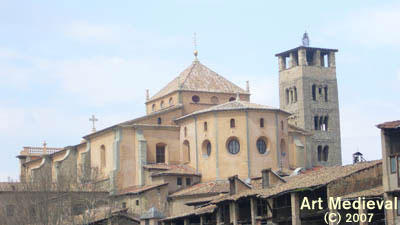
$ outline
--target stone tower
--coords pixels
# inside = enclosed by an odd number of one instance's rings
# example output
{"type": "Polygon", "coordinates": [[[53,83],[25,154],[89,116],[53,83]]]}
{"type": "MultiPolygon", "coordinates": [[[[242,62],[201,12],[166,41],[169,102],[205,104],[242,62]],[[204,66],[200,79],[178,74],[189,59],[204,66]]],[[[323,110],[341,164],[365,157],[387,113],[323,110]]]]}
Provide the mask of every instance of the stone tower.
{"type": "Polygon", "coordinates": [[[289,123],[313,132],[314,133],[308,140],[306,144],[307,157],[307,167],[321,165],[325,166],[342,165],[341,152],[340,125],[339,113],[338,92],[336,73],[335,54],[338,50],[332,49],[309,47],[309,42],[307,32],[303,37],[302,45],[296,48],[277,54],[279,62],[279,78],[280,108],[293,114],[289,118],[289,123]]]}

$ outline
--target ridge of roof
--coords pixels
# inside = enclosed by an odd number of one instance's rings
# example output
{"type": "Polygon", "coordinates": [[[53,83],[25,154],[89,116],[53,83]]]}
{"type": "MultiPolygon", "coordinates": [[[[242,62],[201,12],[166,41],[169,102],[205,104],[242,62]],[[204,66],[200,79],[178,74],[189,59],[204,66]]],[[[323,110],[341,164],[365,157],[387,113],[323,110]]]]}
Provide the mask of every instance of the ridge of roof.
{"type": "Polygon", "coordinates": [[[167,95],[177,90],[194,91],[214,92],[221,93],[232,93],[249,94],[248,92],[238,86],[217,73],[213,71],[198,61],[194,60],[191,65],[184,70],[176,77],[154,95],[146,102],[150,102],[157,99],[167,95]]]}
{"type": "Polygon", "coordinates": [[[236,101],[231,101],[214,106],[205,109],[199,110],[175,119],[175,121],[178,121],[192,116],[210,112],[217,111],[241,110],[270,110],[283,112],[289,114],[291,114],[281,109],[269,106],[258,104],[245,101],[235,100],[236,101]]]}
{"type": "Polygon", "coordinates": [[[378,128],[383,129],[393,129],[400,128],[400,120],[395,120],[397,121],[392,121],[386,122],[376,125],[378,128]]]}

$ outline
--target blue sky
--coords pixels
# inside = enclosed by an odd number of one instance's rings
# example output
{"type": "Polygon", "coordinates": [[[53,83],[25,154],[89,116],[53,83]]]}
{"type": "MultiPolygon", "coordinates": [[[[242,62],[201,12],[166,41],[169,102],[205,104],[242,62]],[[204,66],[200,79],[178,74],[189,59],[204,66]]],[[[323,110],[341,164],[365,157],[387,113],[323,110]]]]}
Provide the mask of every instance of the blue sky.
{"type": "Polygon", "coordinates": [[[369,160],[381,158],[380,134],[375,124],[385,121],[400,119],[400,101],[399,97],[400,77],[400,4],[395,1],[273,1],[215,1],[209,0],[149,1],[0,1],[0,138],[1,143],[0,172],[0,182],[8,177],[17,178],[19,173],[18,161],[15,157],[24,146],[41,146],[44,140],[52,147],[60,147],[80,143],[81,137],[91,131],[90,115],[94,114],[100,119],[96,127],[100,129],[144,114],[145,88],[153,94],[190,64],[193,59],[192,34],[197,33],[199,56],[201,62],[240,86],[245,87],[245,80],[250,81],[253,102],[279,107],[278,90],[278,66],[274,54],[300,45],[303,32],[307,29],[312,47],[338,48],[337,61],[337,73],[339,89],[343,164],[351,163],[351,154],[358,150],[369,160]]]}

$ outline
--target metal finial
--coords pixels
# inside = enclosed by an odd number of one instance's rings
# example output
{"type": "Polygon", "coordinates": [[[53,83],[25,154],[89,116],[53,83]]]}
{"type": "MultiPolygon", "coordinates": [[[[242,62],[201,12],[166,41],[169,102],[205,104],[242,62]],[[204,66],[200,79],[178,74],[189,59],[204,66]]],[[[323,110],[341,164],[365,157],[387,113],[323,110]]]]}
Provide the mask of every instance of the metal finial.
{"type": "Polygon", "coordinates": [[[95,123],[95,122],[99,120],[96,118],[95,117],[93,114],[91,118],[89,118],[89,121],[93,122],[92,123],[93,128],[92,126],[92,132],[96,132],[95,123]]]}
{"type": "Polygon", "coordinates": [[[193,46],[194,50],[193,53],[195,57],[195,61],[198,61],[197,55],[198,57],[197,43],[196,32],[194,32],[193,37],[193,46]]]}
{"type": "Polygon", "coordinates": [[[146,101],[150,100],[149,99],[149,89],[146,89],[146,101]]]}
{"type": "Polygon", "coordinates": [[[307,31],[305,31],[305,33],[303,35],[302,42],[302,46],[307,47],[309,47],[309,41],[310,43],[309,37],[307,31]]]}

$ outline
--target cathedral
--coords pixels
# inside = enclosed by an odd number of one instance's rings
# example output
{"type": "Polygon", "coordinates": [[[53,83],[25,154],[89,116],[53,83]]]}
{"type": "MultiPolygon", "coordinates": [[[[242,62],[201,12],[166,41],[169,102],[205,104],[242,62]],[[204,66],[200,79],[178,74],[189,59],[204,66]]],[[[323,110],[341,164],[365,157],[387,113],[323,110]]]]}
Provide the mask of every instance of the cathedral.
{"type": "Polygon", "coordinates": [[[229,181],[233,179],[237,181],[238,188],[250,189],[256,186],[262,175],[263,170],[270,169],[277,179],[294,174],[299,171],[320,167],[341,165],[341,152],[339,112],[335,57],[336,49],[310,47],[307,33],[305,32],[301,46],[276,54],[279,65],[279,88],[280,107],[276,108],[252,102],[249,82],[244,88],[238,86],[200,62],[197,51],[194,52],[194,61],[162,89],[152,96],[146,91],[146,115],[113,125],[86,135],[81,142],[63,148],[37,147],[25,147],[18,156],[20,163],[20,181],[32,181],[45,173],[55,182],[67,177],[75,182],[82,182],[93,173],[94,168],[98,173],[97,180],[120,206],[140,220],[169,217],[187,212],[200,202],[210,201],[213,197],[224,195],[230,191],[229,181]]]}

